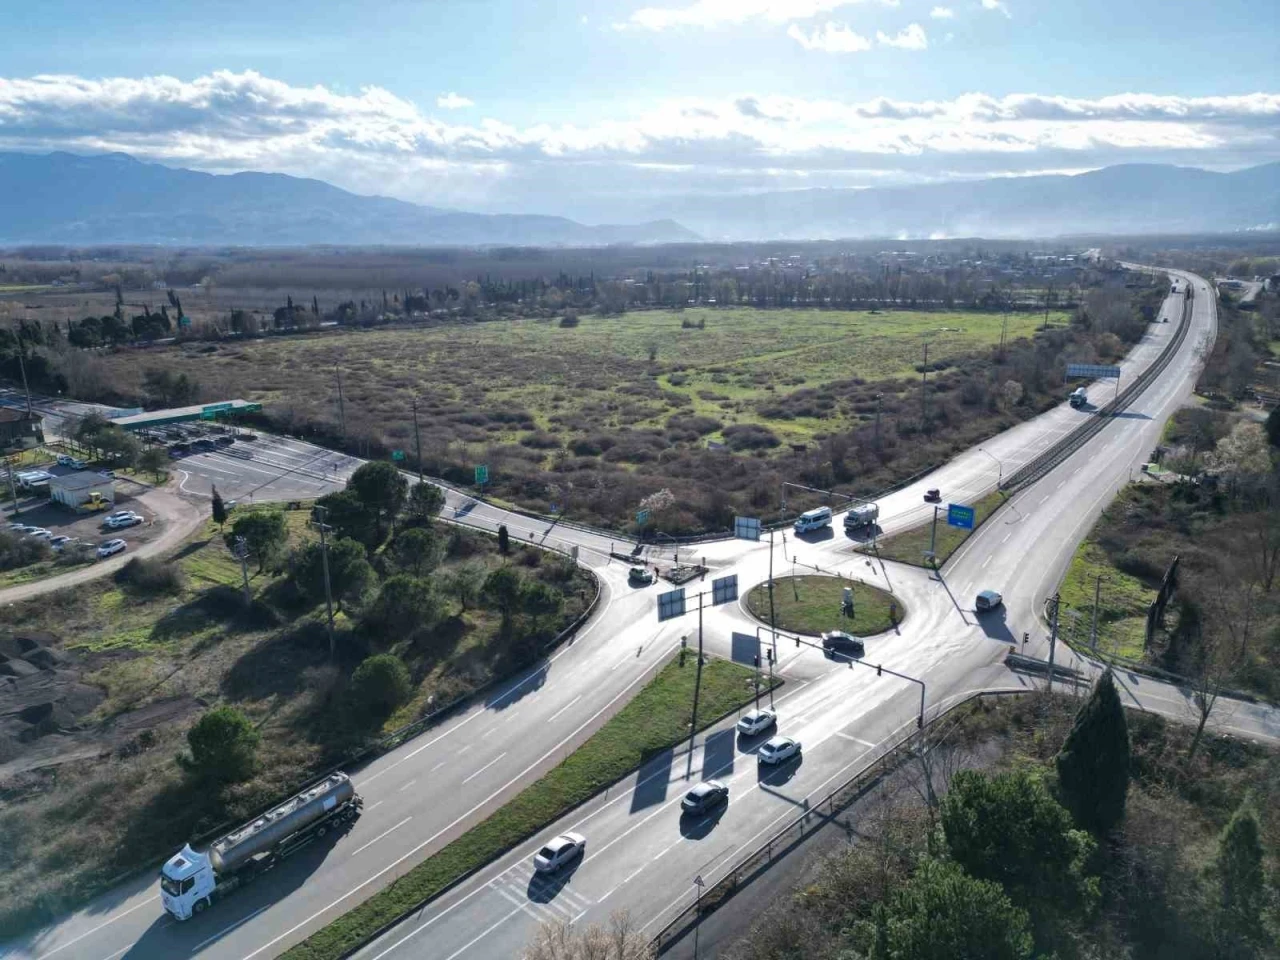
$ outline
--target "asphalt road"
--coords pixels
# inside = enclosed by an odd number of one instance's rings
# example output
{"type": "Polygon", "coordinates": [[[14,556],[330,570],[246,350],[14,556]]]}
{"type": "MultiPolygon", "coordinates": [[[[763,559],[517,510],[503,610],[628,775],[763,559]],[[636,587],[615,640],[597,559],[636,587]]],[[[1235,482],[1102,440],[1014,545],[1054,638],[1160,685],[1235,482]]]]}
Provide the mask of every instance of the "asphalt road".
{"type": "Polygon", "coordinates": [[[245,507],[257,502],[313,499],[342,489],[350,475],[364,461],[298,440],[267,434],[258,434],[255,441],[238,441],[229,447],[205,453],[195,453],[173,462],[171,468],[179,476],[179,489],[185,494],[209,498],[215,485],[224,500],[233,499],[245,507]]]}
{"type": "MultiPolygon", "coordinates": [[[[1212,296],[1198,279],[1193,332],[1166,373],[1125,415],[1112,421],[1080,452],[1022,493],[971,539],[936,579],[918,568],[875,563],[856,553],[837,520],[833,534],[776,543],[779,574],[789,556],[893,589],[908,612],[898,631],[868,639],[864,665],[846,666],[784,640],[779,644],[781,730],[804,742],[803,760],[760,777],[750,744],[718,730],[649,767],[531,840],[372,944],[363,956],[504,957],[515,956],[535,923],[552,915],[595,922],[623,907],[654,930],[690,902],[695,875],[711,883],[763,838],[853,774],[900,731],[912,728],[920,707],[919,687],[868,668],[874,662],[925,680],[931,713],[975,689],[1024,688],[1036,682],[1002,664],[1015,638],[1031,633],[1030,653],[1048,653],[1040,607],[1101,508],[1154,446],[1164,419],[1185,399],[1194,378],[1196,349],[1216,325],[1212,296]],[[588,836],[587,856],[574,872],[549,884],[533,880],[529,865],[533,851],[550,836],[576,827],[588,836]],[[705,823],[680,823],[678,796],[706,772],[731,781],[731,801],[721,816],[705,823]],[[988,585],[1005,593],[1006,609],[980,618],[973,613],[973,593],[988,585]]],[[[348,835],[309,846],[262,881],[187,923],[176,924],[160,912],[154,876],[140,878],[0,953],[22,958],[212,957],[245,959],[271,957],[363,899],[448,842],[565,756],[626,701],[687,635],[696,643],[696,613],[660,625],[655,615],[656,588],[634,589],[626,584],[626,564],[609,559],[609,536],[513,515],[450,490],[443,517],[488,529],[504,522],[515,536],[561,549],[579,545],[579,560],[600,574],[604,593],[591,623],[546,664],[360,771],[352,771],[366,811],[348,835]]],[[[945,500],[973,501],[1091,413],[1062,405],[880,501],[885,533],[912,526],[933,512],[921,499],[924,488],[942,487],[945,500]]],[[[710,652],[742,659],[754,651],[758,627],[736,603],[704,610],[704,644],[710,652]]],[[[770,544],[720,541],[694,546],[718,575],[737,572],[742,592],[768,575],[770,544]]],[[[1167,685],[1136,677],[1126,681],[1128,696],[1145,708],[1185,717],[1186,698],[1167,685]]],[[[1280,736],[1274,713],[1242,705],[1220,710],[1225,724],[1254,736],[1280,736]]],[[[1126,378],[1154,357],[1176,326],[1156,323],[1125,365],[1126,378]]],[[[1093,404],[1104,404],[1115,387],[1110,382],[1089,388],[1093,404]]]]}

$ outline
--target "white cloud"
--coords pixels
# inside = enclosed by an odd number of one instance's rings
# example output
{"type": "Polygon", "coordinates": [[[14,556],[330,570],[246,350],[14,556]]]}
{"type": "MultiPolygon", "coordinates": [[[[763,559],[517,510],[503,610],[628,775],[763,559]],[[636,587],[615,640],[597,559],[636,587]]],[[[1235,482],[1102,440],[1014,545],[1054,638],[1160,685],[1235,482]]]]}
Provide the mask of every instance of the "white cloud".
{"type": "Polygon", "coordinates": [[[826,24],[807,33],[797,24],[791,23],[786,34],[808,50],[816,50],[831,53],[846,53],[867,51],[871,48],[871,40],[851,30],[847,25],[829,21],[826,24]]]}
{"type": "Polygon", "coordinates": [[[998,11],[1002,13],[1007,17],[1011,17],[1007,4],[1002,0],[981,0],[981,5],[983,9],[990,11],[998,11]]]}
{"type": "Polygon", "coordinates": [[[888,7],[898,7],[901,0],[696,0],[691,5],[680,7],[646,7],[632,13],[626,21],[615,26],[622,29],[634,27],[658,31],[676,27],[696,27],[711,28],[726,25],[734,25],[760,19],[776,23],[807,19],[831,12],[839,8],[860,3],[875,2],[888,7]]]}
{"type": "Polygon", "coordinates": [[[934,19],[950,19],[954,18],[955,14],[953,9],[945,6],[934,6],[930,12],[930,17],[934,19]]]}
{"type": "MultiPolygon", "coordinates": [[[[1280,159],[1280,92],[1194,98],[1133,93],[1087,99],[1029,93],[1000,97],[975,92],[940,101],[805,99],[757,94],[715,99],[693,96],[668,99],[584,125],[535,123],[517,125],[489,117],[473,123],[447,121],[380,87],[343,95],[322,86],[295,86],[252,72],[221,72],[186,80],[169,77],[87,79],[75,76],[0,77],[0,150],[93,152],[122,151],[144,159],[217,172],[260,170],[318,177],[359,192],[386,194],[436,205],[605,217],[622,215],[618,204],[693,193],[732,193],[791,185],[842,186],[1089,168],[1120,162],[1165,162],[1225,168],[1280,159]]],[[[836,24],[802,34],[807,43],[865,50],[872,41],[836,24]]]]}
{"type": "Polygon", "coordinates": [[[909,50],[922,50],[927,48],[928,44],[927,37],[922,27],[918,24],[913,23],[895,35],[891,36],[879,31],[877,33],[877,41],[880,45],[909,50]]]}
{"type": "Polygon", "coordinates": [[[474,106],[474,101],[451,91],[446,94],[441,95],[437,97],[436,103],[439,108],[451,110],[464,108],[474,106]]]}

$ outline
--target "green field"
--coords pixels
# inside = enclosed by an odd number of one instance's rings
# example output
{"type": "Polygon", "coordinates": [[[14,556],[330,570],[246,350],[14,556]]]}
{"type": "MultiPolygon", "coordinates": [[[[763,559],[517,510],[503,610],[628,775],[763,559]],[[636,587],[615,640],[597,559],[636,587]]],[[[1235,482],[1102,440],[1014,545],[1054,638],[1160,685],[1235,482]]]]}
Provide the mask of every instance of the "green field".
{"type": "Polygon", "coordinates": [[[865,553],[877,553],[881,558],[923,567],[942,566],[949,558],[988,517],[1004,503],[1006,495],[999,491],[994,491],[975,503],[975,524],[973,530],[964,530],[947,525],[945,508],[939,508],[935,541],[932,521],[906,531],[879,539],[874,548],[871,544],[858,548],[865,553]],[[932,541],[934,545],[935,560],[931,564],[924,555],[929,550],[932,541]]]}
{"type": "MultiPolygon", "coordinates": [[[[453,882],[511,848],[622,777],[659,752],[670,749],[688,737],[696,674],[695,659],[675,658],[621,710],[571,756],[495,813],[393,883],[283,955],[286,960],[337,960],[385,924],[431,898],[453,882]]],[[[700,729],[752,700],[754,671],[728,661],[711,659],[702,671],[698,707],[700,729]]]]}
{"type": "MultiPolygon", "coordinates": [[[[903,620],[905,613],[904,606],[889,593],[867,584],[853,582],[830,576],[810,575],[775,578],[773,605],[778,630],[815,636],[827,631],[842,630],[856,635],[869,636],[887,631],[903,620]],[[842,614],[843,592],[846,586],[852,586],[854,593],[853,617],[842,614]],[[897,611],[891,614],[891,603],[897,611]]],[[[769,595],[766,584],[759,584],[748,593],[746,603],[751,614],[766,623],[771,619],[769,595]]]]}
{"type": "Polygon", "coordinates": [[[1098,630],[1100,651],[1137,660],[1143,659],[1147,608],[1156,593],[1138,579],[1116,568],[1092,535],[1076,551],[1060,590],[1063,615],[1059,620],[1064,639],[1086,647],[1091,641],[1092,612],[1097,576],[1104,577],[1098,593],[1098,630]]]}

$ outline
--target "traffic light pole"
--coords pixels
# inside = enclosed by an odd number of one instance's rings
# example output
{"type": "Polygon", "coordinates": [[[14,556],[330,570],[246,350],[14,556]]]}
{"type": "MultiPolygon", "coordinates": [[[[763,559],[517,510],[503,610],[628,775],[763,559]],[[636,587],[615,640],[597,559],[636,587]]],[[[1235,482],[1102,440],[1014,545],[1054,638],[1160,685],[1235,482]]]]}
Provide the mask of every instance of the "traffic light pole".
{"type": "Polygon", "coordinates": [[[917,729],[923,729],[924,724],[926,697],[926,684],[924,680],[901,673],[880,664],[871,664],[835,650],[828,651],[819,643],[804,639],[798,636],[792,636],[798,649],[802,645],[820,650],[836,659],[842,659],[848,662],[850,669],[855,664],[875,670],[878,677],[886,673],[920,686],[920,702],[917,723],[917,729]]]}

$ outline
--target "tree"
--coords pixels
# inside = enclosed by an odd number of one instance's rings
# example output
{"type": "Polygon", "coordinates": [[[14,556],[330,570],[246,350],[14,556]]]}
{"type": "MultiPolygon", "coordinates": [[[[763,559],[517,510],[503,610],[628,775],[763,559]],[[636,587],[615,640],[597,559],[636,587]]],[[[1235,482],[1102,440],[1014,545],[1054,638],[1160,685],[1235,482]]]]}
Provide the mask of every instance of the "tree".
{"type": "Polygon", "coordinates": [[[223,536],[229,547],[239,538],[243,537],[250,554],[258,559],[258,573],[263,572],[268,564],[272,564],[280,558],[288,537],[287,523],[283,512],[276,510],[255,510],[240,515],[234,520],[229,534],[223,536]]]}
{"type": "Polygon", "coordinates": [[[522,954],[522,960],[651,960],[655,957],[650,940],[630,919],[624,911],[611,915],[608,926],[591,925],[585,928],[575,927],[567,921],[562,920],[545,922],[538,927],[522,954]]]}
{"type": "Polygon", "coordinates": [[[485,577],[483,567],[472,561],[454,567],[446,572],[443,578],[442,589],[458,601],[461,614],[465,612],[478,601],[485,577]]]}
{"type": "MultiPolygon", "coordinates": [[[[346,604],[358,605],[376,582],[377,577],[368,561],[364,545],[346,536],[328,540],[328,566],[330,590],[339,610],[346,604]]],[[[318,541],[313,541],[295,554],[292,563],[294,581],[304,596],[316,603],[324,598],[324,546],[318,541]]]]}
{"type": "Polygon", "coordinates": [[[1270,412],[1265,423],[1265,432],[1270,445],[1276,447],[1280,447],[1280,406],[1278,406],[1270,412]]]}
{"type": "Polygon", "coordinates": [[[318,498],[315,503],[317,518],[321,517],[336,535],[360,541],[368,544],[374,542],[375,533],[372,513],[363,501],[350,490],[342,490],[318,498]]]}
{"type": "Polygon", "coordinates": [[[523,579],[519,572],[510,567],[502,567],[495,570],[486,577],[481,590],[483,598],[499,611],[502,619],[501,628],[503,635],[509,635],[515,614],[519,609],[523,591],[523,579]]]}
{"type": "Polygon", "coordinates": [[[444,506],[444,493],[440,488],[429,482],[416,483],[409,491],[407,509],[407,518],[410,523],[417,525],[428,525],[444,506]]]}
{"type": "Polygon", "coordinates": [[[1218,441],[1213,453],[1207,455],[1210,469],[1227,477],[1233,491],[1241,486],[1252,486],[1270,473],[1272,467],[1267,437],[1261,424],[1251,421],[1241,421],[1234,426],[1230,434],[1218,441]]]}
{"type": "Polygon", "coordinates": [[[212,492],[211,508],[213,521],[219,525],[220,529],[224,526],[227,519],[227,513],[224,502],[214,485],[212,492]]]}
{"type": "Polygon", "coordinates": [[[372,722],[380,722],[398,707],[407,701],[411,692],[411,680],[405,664],[393,654],[384,653],[374,655],[364,660],[354,672],[348,692],[352,704],[357,713],[372,722]]]}
{"type": "Polygon", "coordinates": [[[1226,955],[1248,955],[1247,945],[1261,943],[1265,935],[1263,913],[1268,899],[1260,825],[1251,801],[1247,798],[1235,812],[1220,836],[1215,866],[1220,885],[1220,897],[1217,910],[1217,930],[1219,944],[1227,948],[1226,955]]]}
{"type": "Polygon", "coordinates": [[[563,610],[564,596],[560,591],[540,581],[535,580],[527,583],[522,590],[521,601],[521,608],[532,620],[532,632],[536,634],[541,620],[546,617],[556,616],[563,610]]]}
{"type": "Polygon", "coordinates": [[[144,449],[139,458],[139,467],[145,471],[153,474],[155,481],[159,482],[161,474],[168,462],[168,457],[163,449],[155,446],[144,449]]]}
{"type": "Polygon", "coordinates": [[[1097,681],[1088,700],[1077,713],[1073,726],[1055,760],[1061,796],[1065,805],[1080,826],[1098,836],[1105,835],[1123,820],[1129,782],[1130,744],[1125,714],[1116,687],[1112,671],[1108,668],[1097,681]]]}
{"type": "Polygon", "coordinates": [[[509,553],[510,543],[509,532],[505,524],[499,526],[497,534],[499,552],[505,555],[509,553]]]}
{"type": "Polygon", "coordinates": [[[1023,960],[1032,956],[1033,943],[1027,911],[1015,905],[998,883],[969,876],[955,863],[925,858],[911,878],[893,897],[889,905],[876,911],[876,940],[871,955],[875,960],[950,960],[954,958],[982,958],[986,960],[1023,960]]]}
{"type": "Polygon", "coordinates": [[[346,486],[369,510],[379,528],[392,523],[404,505],[408,486],[407,482],[398,469],[387,461],[375,461],[364,464],[353,473],[346,486]]]}
{"type": "Polygon", "coordinates": [[[252,776],[256,766],[256,750],[261,738],[259,733],[245,715],[238,709],[224,705],[205,712],[186,734],[191,756],[180,756],[179,762],[188,772],[217,784],[240,782],[252,776]]]}
{"type": "Polygon", "coordinates": [[[443,558],[446,545],[443,539],[435,529],[428,527],[414,527],[401,532],[390,545],[390,552],[395,563],[399,569],[416,577],[425,577],[438,566],[443,558]]]}
{"type": "Polygon", "coordinates": [[[1090,910],[1098,895],[1097,879],[1085,877],[1084,865],[1096,846],[1088,834],[1074,827],[1069,812],[1052,797],[1041,780],[1025,769],[990,777],[977,771],[959,771],[941,805],[941,820],[946,846],[952,858],[974,877],[1000,884],[1014,902],[1030,912],[1037,934],[1037,942],[1043,944],[1050,937],[1060,915],[1090,910]]]}
{"type": "Polygon", "coordinates": [[[431,629],[440,619],[443,612],[441,600],[429,581],[402,573],[386,580],[365,618],[367,627],[384,632],[392,640],[411,637],[418,632],[431,629]]]}

